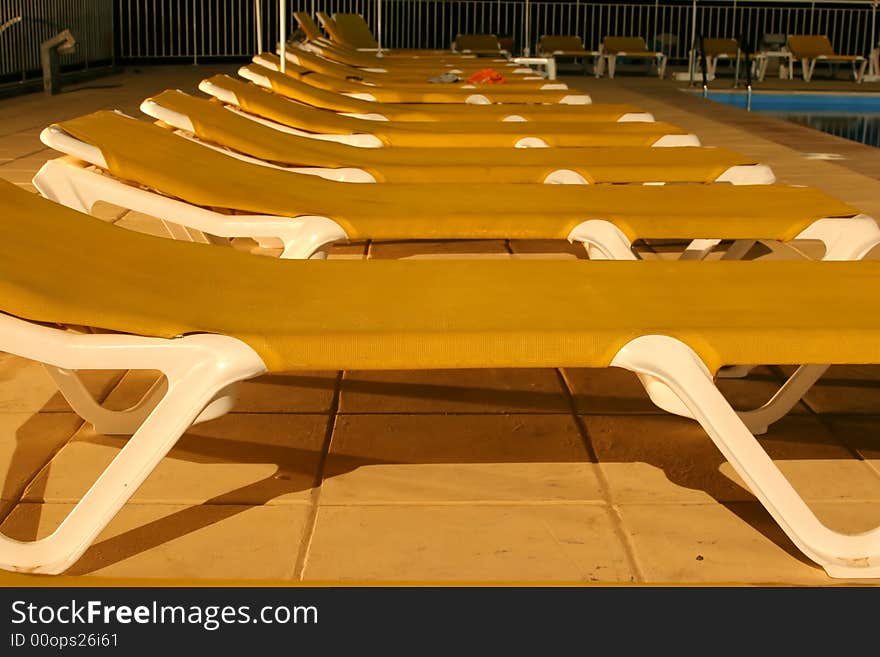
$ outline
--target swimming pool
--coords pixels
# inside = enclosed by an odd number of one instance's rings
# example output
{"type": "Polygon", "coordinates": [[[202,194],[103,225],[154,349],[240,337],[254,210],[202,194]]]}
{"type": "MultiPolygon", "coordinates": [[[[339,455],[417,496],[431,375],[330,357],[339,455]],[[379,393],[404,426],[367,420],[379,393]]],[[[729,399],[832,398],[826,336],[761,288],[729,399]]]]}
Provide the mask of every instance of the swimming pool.
{"type": "MultiPolygon", "coordinates": [[[[770,115],[834,135],[876,147],[880,147],[880,94],[777,93],[756,92],[752,96],[752,111],[770,115]]],[[[746,108],[746,94],[742,92],[731,92],[709,91],[709,100],[742,108],[746,108]]]]}

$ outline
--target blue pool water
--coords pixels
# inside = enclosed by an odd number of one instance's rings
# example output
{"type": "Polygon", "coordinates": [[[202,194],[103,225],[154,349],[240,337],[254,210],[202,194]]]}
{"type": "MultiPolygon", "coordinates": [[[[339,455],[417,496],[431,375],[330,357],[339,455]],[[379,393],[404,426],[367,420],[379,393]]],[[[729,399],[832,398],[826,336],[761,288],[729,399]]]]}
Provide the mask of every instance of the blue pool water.
{"type": "MultiPolygon", "coordinates": [[[[753,93],[752,98],[752,111],[770,115],[831,134],[876,147],[880,147],[880,94],[773,93],[753,93]]],[[[710,92],[709,99],[745,109],[747,96],[742,92],[710,92]]]]}

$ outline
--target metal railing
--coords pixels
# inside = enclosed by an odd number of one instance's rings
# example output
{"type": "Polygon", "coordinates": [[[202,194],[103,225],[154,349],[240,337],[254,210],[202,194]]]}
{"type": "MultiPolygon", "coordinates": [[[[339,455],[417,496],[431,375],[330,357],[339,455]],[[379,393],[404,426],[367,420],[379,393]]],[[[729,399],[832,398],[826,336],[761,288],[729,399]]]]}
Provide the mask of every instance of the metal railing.
{"type": "MultiPolygon", "coordinates": [[[[826,33],[840,54],[869,54],[874,7],[869,0],[847,3],[778,2],[774,0],[699,0],[694,24],[691,0],[671,0],[618,3],[581,0],[555,1],[531,0],[527,6],[525,0],[382,0],[383,46],[393,48],[448,48],[458,33],[487,32],[512,39],[514,53],[529,47],[532,53],[541,34],[577,34],[589,49],[596,49],[605,35],[637,35],[645,37],[651,47],[663,50],[672,60],[687,61],[692,33],[723,37],[743,36],[755,48],[765,33],[826,33]]],[[[199,60],[203,58],[245,58],[257,51],[255,0],[0,0],[0,24],[21,14],[26,20],[0,33],[0,76],[18,73],[22,76],[39,69],[39,42],[64,27],[70,27],[79,42],[78,53],[65,59],[64,64],[88,64],[103,60],[144,61],[199,60]]],[[[360,12],[376,32],[378,20],[376,0],[289,0],[290,11],[360,12]]],[[[262,10],[264,43],[271,44],[278,40],[278,0],[260,0],[262,10]]]]}
{"type": "Polygon", "coordinates": [[[112,61],[114,56],[114,0],[0,0],[0,26],[7,26],[0,33],[0,81],[21,80],[40,75],[40,43],[66,28],[70,29],[77,41],[76,51],[72,54],[62,56],[61,66],[85,68],[112,61]]]}

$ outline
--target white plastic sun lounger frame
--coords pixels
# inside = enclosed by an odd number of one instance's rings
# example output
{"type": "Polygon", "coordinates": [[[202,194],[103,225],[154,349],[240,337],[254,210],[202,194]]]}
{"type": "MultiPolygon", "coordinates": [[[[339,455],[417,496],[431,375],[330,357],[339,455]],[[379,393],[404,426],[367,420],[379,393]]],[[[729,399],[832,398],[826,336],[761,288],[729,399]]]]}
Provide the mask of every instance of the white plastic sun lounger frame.
{"type": "MultiPolygon", "coordinates": [[[[700,146],[701,142],[695,134],[668,134],[660,137],[650,146],[657,147],[677,147],[700,146]]],[[[225,103],[238,106],[238,100],[234,93],[207,81],[203,81],[199,86],[200,90],[213,96],[225,103]]],[[[239,73],[242,77],[262,88],[272,91],[271,83],[269,79],[242,66],[239,73]]],[[[517,141],[514,147],[521,148],[542,148],[550,146],[542,139],[537,137],[524,137],[517,141]]],[[[377,113],[366,115],[346,115],[365,120],[387,121],[387,118],[377,113]]],[[[343,141],[335,138],[353,135],[323,135],[326,140],[343,141]]],[[[522,116],[513,114],[505,121],[524,121],[522,116]]],[[[306,133],[290,129],[290,133],[313,137],[313,133],[306,133]]],[[[265,125],[276,126],[271,122],[264,119],[258,121],[265,125]]],[[[362,135],[358,137],[365,136],[371,137],[381,145],[381,141],[372,135],[362,135]]],[[[347,94],[350,96],[360,98],[362,94],[347,94]]],[[[287,98],[289,102],[296,103],[297,101],[287,98]]],[[[633,119],[633,122],[645,122],[640,120],[633,119]]],[[[358,142],[351,145],[363,145],[358,142]]],[[[373,146],[372,142],[365,145],[373,146]]],[[[250,114],[244,114],[250,118],[250,114]]],[[[352,143],[348,141],[343,143],[352,143]]]]}
{"type": "MultiPolygon", "coordinates": [[[[847,60],[841,60],[836,58],[836,56],[819,55],[812,58],[799,58],[798,60],[801,65],[802,75],[804,82],[810,82],[813,76],[815,69],[817,63],[844,64],[847,60]]],[[[852,72],[854,80],[858,84],[862,83],[868,62],[867,58],[859,56],[855,59],[849,61],[852,65],[852,72]]],[[[790,60],[793,61],[798,58],[791,56],[790,60]]]]}
{"type": "MultiPolygon", "coordinates": [[[[245,343],[226,335],[196,334],[170,339],[118,334],[79,334],[38,324],[0,313],[0,351],[43,363],[74,411],[95,426],[96,433],[132,435],[120,451],[59,526],[45,538],[24,542],[0,536],[0,569],[30,573],[59,574],[76,562],[179,440],[191,425],[219,417],[234,407],[237,383],[263,374],[268,370],[259,355],[245,343]],[[164,376],[136,404],[125,411],[109,411],[93,398],[79,377],[79,372],[93,369],[159,370],[164,376]]],[[[821,523],[755,438],[767,425],[750,428],[756,420],[772,422],[784,416],[828,367],[821,365],[802,365],[770,401],[756,411],[737,413],[716,387],[711,374],[697,354],[685,343],[664,335],[641,335],[622,347],[610,364],[636,373],[653,402],[663,410],[698,421],[726,459],[793,542],[832,577],[865,578],[880,576],[880,527],[858,535],[840,534],[821,523]]]]}
{"type": "MultiPolygon", "coordinates": [[[[179,134],[200,144],[248,162],[294,172],[315,175],[326,179],[344,182],[375,183],[375,178],[366,170],[355,168],[287,167],[277,165],[202,141],[195,136],[195,128],[188,116],[165,107],[151,99],[147,99],[139,106],[142,112],[177,129],[179,134]]],[[[720,174],[714,182],[725,182],[737,185],[761,185],[774,183],[776,178],[769,166],[761,164],[753,165],[734,165],[720,174]]],[[[579,172],[568,169],[558,169],[549,173],[542,182],[546,184],[590,184],[579,172]]],[[[642,184],[666,184],[662,181],[650,181],[642,184]]]]}
{"type": "MultiPolygon", "coordinates": [[[[584,105],[591,104],[592,100],[589,95],[572,93],[565,96],[557,102],[548,104],[577,105],[584,105]]],[[[491,104],[490,100],[482,94],[471,94],[464,99],[463,104],[491,104]]],[[[279,68],[275,63],[257,55],[252,58],[252,62],[273,71],[280,72],[279,68]]],[[[372,94],[365,93],[348,93],[344,95],[376,103],[376,99],[372,94]]],[[[568,86],[563,83],[546,83],[540,90],[567,90],[568,86]]],[[[469,84],[453,87],[459,89],[477,89],[477,85],[469,84]]],[[[243,66],[238,75],[251,79],[241,71],[246,70],[243,66]]],[[[360,82],[367,86],[377,86],[368,82],[360,82]]],[[[442,84],[437,90],[442,90],[442,84]]]]}
{"type": "MultiPolygon", "coordinates": [[[[233,238],[251,238],[267,249],[282,245],[281,258],[324,258],[329,244],[350,239],[344,229],[330,218],[316,215],[285,217],[274,215],[230,215],[197,206],[123,182],[106,173],[90,170],[89,164],[107,172],[108,167],[101,151],[68,135],[54,126],[41,132],[41,140],[48,146],[75,158],[59,158],[47,161],[33,178],[33,183],[44,197],[85,213],[90,213],[97,202],[102,201],[160,219],[171,237],[182,240],[221,243],[233,238]]],[[[826,245],[824,260],[858,260],[880,242],[880,228],[871,217],[859,215],[851,218],[824,218],[816,221],[794,239],[818,239],[826,245]]],[[[581,242],[592,260],[637,260],[638,256],[631,242],[619,228],[607,220],[588,219],[575,226],[568,236],[569,242],[581,242]]],[[[704,259],[722,240],[708,238],[694,240],[682,255],[682,259],[704,259]]],[[[752,241],[743,240],[726,252],[725,257],[731,259],[742,258],[752,241]]]]}

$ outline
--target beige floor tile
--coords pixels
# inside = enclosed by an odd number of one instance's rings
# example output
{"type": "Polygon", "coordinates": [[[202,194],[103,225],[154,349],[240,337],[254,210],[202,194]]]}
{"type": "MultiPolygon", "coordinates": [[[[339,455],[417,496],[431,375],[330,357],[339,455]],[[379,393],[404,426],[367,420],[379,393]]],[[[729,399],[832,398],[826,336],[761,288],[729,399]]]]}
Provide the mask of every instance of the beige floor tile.
{"type": "Polygon", "coordinates": [[[509,253],[504,240],[462,240],[460,241],[426,241],[374,242],[370,244],[369,254],[370,258],[385,259],[395,259],[426,254],[480,254],[485,253],[492,254],[509,253]]]}
{"type": "Polygon", "coordinates": [[[574,400],[575,407],[578,413],[640,413],[657,414],[665,413],[651,402],[635,374],[619,368],[610,367],[602,369],[582,368],[565,368],[562,372],[574,400]]]}
{"type": "Polygon", "coordinates": [[[828,585],[835,583],[825,572],[802,555],[763,508],[758,503],[733,503],[726,505],[692,504],[648,505],[623,505],[620,509],[624,530],[630,539],[639,568],[647,583],[748,583],[828,585]]]}
{"type": "MultiPolygon", "coordinates": [[[[126,505],[67,574],[115,577],[161,578],[286,579],[292,576],[303,534],[309,518],[309,509],[304,505],[268,506],[208,505],[204,506],[155,505],[126,505]]],[[[66,504],[24,504],[17,507],[0,529],[17,540],[31,540],[45,535],[54,529],[73,506],[66,504]]]]}
{"type": "Polygon", "coordinates": [[[634,578],[607,510],[599,505],[526,506],[476,506],[352,507],[319,507],[315,532],[309,548],[303,580],[451,581],[515,581],[628,582],[634,578]]]}
{"type": "MultiPolygon", "coordinates": [[[[0,352],[0,412],[26,412],[51,411],[70,412],[70,408],[41,364],[0,352]]],[[[97,399],[102,400],[122,376],[122,372],[114,371],[95,370],[81,372],[81,377],[88,389],[97,399]]]]}
{"type": "Polygon", "coordinates": [[[577,243],[573,244],[565,240],[510,240],[509,243],[510,250],[515,254],[549,254],[555,256],[567,255],[575,257],[579,259],[586,259],[586,251],[583,245],[577,243]]]}
{"type": "Polygon", "coordinates": [[[880,366],[872,365],[870,366],[833,366],[829,370],[805,396],[806,403],[818,413],[839,413],[843,414],[854,413],[880,414],[880,366]]]}
{"type": "MultiPolygon", "coordinates": [[[[578,413],[595,414],[664,414],[662,410],[653,404],[635,374],[619,368],[591,369],[566,368],[563,372],[573,396],[578,413]]],[[[747,410],[759,407],[771,398],[780,387],[782,380],[770,367],[758,367],[745,378],[737,379],[717,378],[716,383],[720,390],[737,410],[747,410]]],[[[809,411],[803,404],[798,404],[790,413],[801,414],[809,411]]]]}
{"type": "Polygon", "coordinates": [[[866,460],[879,474],[880,472],[880,427],[880,415],[876,416],[860,415],[862,416],[833,416],[827,419],[828,425],[836,438],[866,460]]]}
{"type": "Polygon", "coordinates": [[[20,498],[26,486],[74,434],[83,422],[73,413],[0,413],[0,483],[0,518],[4,517],[11,508],[20,498]]]}
{"type": "MultiPolygon", "coordinates": [[[[752,501],[754,497],[698,424],[691,420],[668,416],[583,416],[586,428],[609,484],[612,500],[619,503],[673,502],[693,502],[698,503],[752,501]]],[[[789,416],[776,423],[760,443],[801,496],[810,501],[880,499],[880,479],[867,463],[855,458],[816,418],[805,416],[789,416]]]]}
{"type": "Polygon", "coordinates": [[[595,471],[573,419],[564,415],[481,415],[415,416],[393,415],[344,415],[337,418],[321,491],[321,503],[333,504],[411,503],[416,502],[569,501],[602,500],[602,495],[595,471]]]}
{"type": "Polygon", "coordinates": [[[567,413],[571,409],[562,391],[555,369],[480,369],[476,370],[445,370],[345,372],[342,382],[339,409],[340,413],[504,413],[512,412],[535,413],[567,413]]]}
{"type": "MultiPolygon", "coordinates": [[[[308,503],[316,479],[328,417],[319,415],[231,414],[210,422],[192,427],[133,495],[132,502],[143,504],[259,504],[308,503]]],[[[83,427],[27,489],[24,499],[29,502],[69,503],[78,500],[125,444],[127,438],[96,435],[90,427],[83,427]]]]}
{"type": "Polygon", "coordinates": [[[334,396],[335,387],[340,374],[333,372],[298,372],[294,373],[264,376],[242,383],[240,387],[239,398],[235,407],[237,412],[306,413],[329,413],[334,396]]]}

